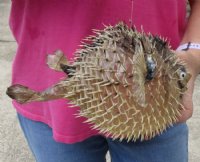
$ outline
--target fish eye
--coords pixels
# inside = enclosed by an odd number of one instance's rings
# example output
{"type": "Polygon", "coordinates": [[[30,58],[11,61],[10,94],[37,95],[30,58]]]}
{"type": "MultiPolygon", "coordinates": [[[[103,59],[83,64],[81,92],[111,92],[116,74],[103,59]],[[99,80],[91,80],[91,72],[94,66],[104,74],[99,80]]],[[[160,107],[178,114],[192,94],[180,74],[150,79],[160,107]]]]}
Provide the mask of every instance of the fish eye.
{"type": "Polygon", "coordinates": [[[184,71],[180,72],[179,76],[182,81],[186,76],[186,72],[182,72],[184,71]]]}

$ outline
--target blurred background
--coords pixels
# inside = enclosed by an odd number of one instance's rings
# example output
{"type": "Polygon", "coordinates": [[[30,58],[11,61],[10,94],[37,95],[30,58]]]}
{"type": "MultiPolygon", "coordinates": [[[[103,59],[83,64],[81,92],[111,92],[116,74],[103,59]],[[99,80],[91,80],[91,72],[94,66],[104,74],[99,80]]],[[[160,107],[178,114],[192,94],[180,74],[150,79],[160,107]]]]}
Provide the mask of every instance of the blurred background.
{"type": "MultiPolygon", "coordinates": [[[[9,0],[0,0],[0,162],[34,162],[32,155],[23,136],[22,132],[19,126],[15,110],[12,106],[11,101],[5,94],[6,88],[10,85],[11,75],[11,69],[12,61],[16,51],[16,43],[12,36],[11,32],[10,32],[8,24],[10,7],[11,3],[9,0]]],[[[196,82],[194,96],[194,113],[192,118],[188,122],[190,132],[189,137],[189,162],[200,162],[200,102],[200,76],[196,82]]]]}

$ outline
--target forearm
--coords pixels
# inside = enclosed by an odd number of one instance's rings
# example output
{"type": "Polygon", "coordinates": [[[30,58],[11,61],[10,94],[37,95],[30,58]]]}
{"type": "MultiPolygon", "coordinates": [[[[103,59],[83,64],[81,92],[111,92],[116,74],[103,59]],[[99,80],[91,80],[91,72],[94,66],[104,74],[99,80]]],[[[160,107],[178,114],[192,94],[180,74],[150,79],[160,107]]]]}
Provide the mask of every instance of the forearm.
{"type": "MultiPolygon", "coordinates": [[[[186,29],[185,33],[184,34],[183,38],[181,42],[181,44],[188,43],[188,42],[199,43],[200,45],[200,0],[190,0],[191,6],[191,12],[186,29]]],[[[188,54],[185,59],[187,59],[187,63],[192,67],[194,75],[196,75],[200,73],[200,50],[193,49],[189,49],[187,53],[189,53],[188,54]]]]}

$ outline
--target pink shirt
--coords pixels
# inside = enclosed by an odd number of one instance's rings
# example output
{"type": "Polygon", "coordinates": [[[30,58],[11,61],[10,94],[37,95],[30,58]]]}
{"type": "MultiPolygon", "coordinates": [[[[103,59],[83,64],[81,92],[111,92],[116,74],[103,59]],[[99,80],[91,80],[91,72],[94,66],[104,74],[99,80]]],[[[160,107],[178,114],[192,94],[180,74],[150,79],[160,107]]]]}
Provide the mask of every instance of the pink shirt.
{"type": "MultiPolygon", "coordinates": [[[[60,1],[54,0],[13,0],[12,5],[10,19],[10,27],[18,44],[17,50],[13,65],[12,84],[16,83],[28,86],[37,91],[41,91],[58,82],[61,78],[65,76],[63,73],[54,71],[48,68],[46,64],[46,58],[47,54],[52,53],[59,48],[64,51],[68,59],[72,57],[82,38],[92,34],[91,29],[102,29],[104,24],[115,24],[120,21],[125,21],[128,25],[131,14],[131,0],[64,0],[60,1]]],[[[183,34],[186,22],[185,16],[186,12],[185,0],[134,0],[133,15],[133,23],[139,30],[142,25],[145,32],[150,32],[154,34],[160,35],[168,39],[173,48],[177,47],[183,34]]],[[[88,124],[83,123],[84,118],[75,118],[78,108],[68,108],[67,102],[63,98],[58,100],[43,102],[38,102],[22,105],[13,102],[17,111],[26,117],[30,119],[43,122],[49,125],[53,130],[53,136],[56,141],[67,143],[72,143],[81,141],[93,135],[97,134],[97,131],[91,130],[88,124]]]]}

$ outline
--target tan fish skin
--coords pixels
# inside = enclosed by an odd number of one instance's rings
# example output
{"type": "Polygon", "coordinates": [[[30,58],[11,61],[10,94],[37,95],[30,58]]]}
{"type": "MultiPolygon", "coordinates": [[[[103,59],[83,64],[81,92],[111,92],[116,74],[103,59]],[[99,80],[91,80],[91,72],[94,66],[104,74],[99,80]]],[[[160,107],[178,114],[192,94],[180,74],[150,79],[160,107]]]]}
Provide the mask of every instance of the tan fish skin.
{"type": "Polygon", "coordinates": [[[21,103],[25,103],[35,101],[43,101],[61,98],[65,98],[71,101],[72,106],[80,106],[80,112],[77,116],[83,116],[89,119],[85,122],[93,123],[93,128],[97,129],[101,132],[111,136],[115,139],[142,140],[146,137],[150,139],[156,135],[161,133],[169,126],[174,124],[177,120],[183,107],[181,105],[181,97],[186,90],[190,75],[182,62],[178,59],[165,40],[150,34],[140,33],[135,29],[130,28],[123,23],[120,23],[114,26],[108,26],[103,30],[95,30],[96,35],[86,38],[87,43],[82,43],[81,47],[75,54],[75,60],[71,64],[64,58],[64,54],[60,51],[56,51],[54,55],[48,56],[47,63],[50,68],[59,71],[63,70],[68,76],[66,79],[42,92],[36,92],[26,87],[19,85],[14,85],[8,88],[7,93],[10,97],[21,103]]]}

